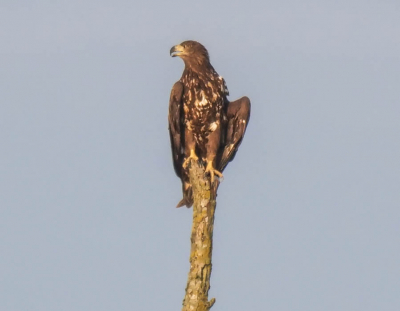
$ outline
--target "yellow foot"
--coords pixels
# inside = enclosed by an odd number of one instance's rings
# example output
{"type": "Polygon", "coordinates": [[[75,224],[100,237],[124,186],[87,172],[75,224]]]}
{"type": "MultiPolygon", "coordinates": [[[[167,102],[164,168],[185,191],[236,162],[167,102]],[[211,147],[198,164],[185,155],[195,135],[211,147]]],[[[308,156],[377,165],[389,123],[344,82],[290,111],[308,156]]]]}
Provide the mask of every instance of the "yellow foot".
{"type": "Polygon", "coordinates": [[[198,159],[197,154],[196,156],[194,149],[193,151],[191,148],[189,157],[186,158],[182,165],[182,166],[185,170],[186,168],[192,159],[196,161],[198,161],[198,159]]]}
{"type": "Polygon", "coordinates": [[[212,182],[213,184],[215,175],[216,175],[221,179],[223,179],[223,174],[219,171],[213,168],[212,161],[209,161],[206,168],[205,173],[210,173],[211,180],[211,184],[212,182]]]}

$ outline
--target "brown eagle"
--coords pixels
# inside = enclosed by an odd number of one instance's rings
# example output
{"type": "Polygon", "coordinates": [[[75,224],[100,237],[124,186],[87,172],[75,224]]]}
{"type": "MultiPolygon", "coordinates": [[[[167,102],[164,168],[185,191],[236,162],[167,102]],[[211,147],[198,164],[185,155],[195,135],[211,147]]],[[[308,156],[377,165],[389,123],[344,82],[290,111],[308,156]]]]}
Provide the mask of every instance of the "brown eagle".
{"type": "Polygon", "coordinates": [[[203,45],[195,41],[185,41],[171,48],[170,55],[174,57],[178,56],[183,59],[185,66],[182,76],[179,81],[174,84],[170,96],[168,120],[174,168],[177,175],[182,180],[183,198],[176,207],[185,206],[189,207],[193,205],[192,189],[189,178],[187,167],[191,159],[207,164],[205,172],[210,175],[211,183],[215,181],[215,176],[223,177],[222,172],[228,163],[232,161],[244,136],[250,115],[250,100],[246,96],[230,103],[227,98],[229,93],[224,80],[214,69],[210,62],[208,51],[203,45]]]}

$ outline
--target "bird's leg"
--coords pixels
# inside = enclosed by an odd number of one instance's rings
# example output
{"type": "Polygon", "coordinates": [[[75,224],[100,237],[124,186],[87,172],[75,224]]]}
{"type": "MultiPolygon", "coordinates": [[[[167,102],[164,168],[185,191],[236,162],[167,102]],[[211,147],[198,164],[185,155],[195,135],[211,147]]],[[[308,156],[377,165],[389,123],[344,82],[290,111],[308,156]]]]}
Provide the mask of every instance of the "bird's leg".
{"type": "Polygon", "coordinates": [[[207,159],[207,165],[205,171],[205,173],[209,173],[210,174],[211,184],[212,182],[213,184],[215,175],[216,175],[221,179],[223,179],[223,174],[219,171],[215,169],[213,164],[214,160],[214,158],[211,159],[207,159]]]}
{"type": "Polygon", "coordinates": [[[198,158],[196,154],[194,149],[190,149],[190,154],[185,160],[182,165],[182,166],[185,170],[186,168],[192,159],[196,161],[198,161],[198,158]]]}

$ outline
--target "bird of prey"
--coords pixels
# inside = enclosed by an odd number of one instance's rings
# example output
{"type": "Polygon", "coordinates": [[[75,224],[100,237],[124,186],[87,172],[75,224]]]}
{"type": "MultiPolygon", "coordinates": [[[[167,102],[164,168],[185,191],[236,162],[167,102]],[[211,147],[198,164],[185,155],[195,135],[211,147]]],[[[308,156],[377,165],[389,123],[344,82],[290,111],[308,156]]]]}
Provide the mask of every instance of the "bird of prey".
{"type": "Polygon", "coordinates": [[[188,167],[191,160],[199,161],[205,164],[205,173],[210,176],[211,183],[215,182],[215,177],[222,178],[222,172],[228,163],[232,161],[244,136],[250,115],[250,100],[246,96],[230,103],[227,98],[229,93],[224,80],[214,69],[210,62],[208,51],[203,45],[195,41],[185,41],[171,48],[170,53],[172,57],[179,56],[184,62],[185,67],[181,78],[173,86],[170,97],[168,121],[174,168],[177,175],[182,180],[183,199],[178,203],[177,207],[185,206],[189,207],[193,205],[192,188],[189,178],[188,167]]]}

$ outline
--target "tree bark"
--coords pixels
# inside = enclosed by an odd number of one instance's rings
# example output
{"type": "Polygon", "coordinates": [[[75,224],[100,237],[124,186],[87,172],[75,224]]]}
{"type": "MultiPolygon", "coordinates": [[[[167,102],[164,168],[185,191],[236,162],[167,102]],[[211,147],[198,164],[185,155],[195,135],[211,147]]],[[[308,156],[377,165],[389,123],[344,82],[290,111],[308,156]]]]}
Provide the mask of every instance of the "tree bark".
{"type": "Polygon", "coordinates": [[[193,209],[193,221],[191,235],[190,267],[182,311],[208,311],[215,302],[215,297],[208,301],[208,292],[210,288],[210,279],[212,267],[212,242],[214,222],[214,216],[216,205],[216,193],[219,183],[217,179],[212,186],[210,183],[210,179],[205,176],[204,169],[197,162],[192,160],[189,171],[190,179],[193,189],[193,196],[194,200],[193,209]]]}

